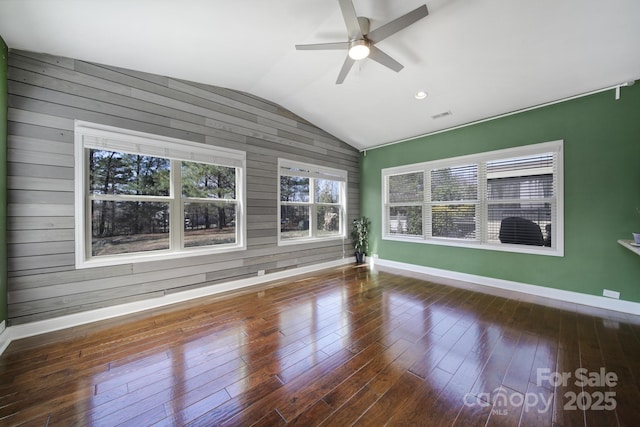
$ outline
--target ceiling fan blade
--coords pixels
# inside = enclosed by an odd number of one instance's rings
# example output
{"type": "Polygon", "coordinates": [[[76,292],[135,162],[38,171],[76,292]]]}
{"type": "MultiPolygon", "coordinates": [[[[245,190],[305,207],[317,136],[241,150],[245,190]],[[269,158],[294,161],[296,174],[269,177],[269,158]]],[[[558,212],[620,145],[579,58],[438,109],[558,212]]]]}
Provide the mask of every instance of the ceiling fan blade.
{"type": "Polygon", "coordinates": [[[371,42],[375,43],[380,41],[399,31],[425,17],[428,15],[428,10],[426,5],[422,5],[414,10],[370,32],[367,37],[371,42]]]}
{"type": "Polygon", "coordinates": [[[342,84],[351,68],[355,62],[351,57],[347,55],[344,63],[341,69],[335,84],[342,84]]]}
{"type": "Polygon", "coordinates": [[[343,17],[347,28],[349,40],[361,39],[363,36],[361,28],[353,5],[352,0],[339,0],[339,4],[342,11],[343,17]]]}
{"type": "Polygon", "coordinates": [[[399,72],[404,66],[379,49],[372,45],[370,47],[370,52],[368,57],[381,64],[391,69],[396,72],[399,72]]]}
{"type": "Polygon", "coordinates": [[[324,50],[345,49],[349,48],[349,42],[336,42],[334,43],[323,43],[315,44],[295,45],[296,50],[324,50]]]}

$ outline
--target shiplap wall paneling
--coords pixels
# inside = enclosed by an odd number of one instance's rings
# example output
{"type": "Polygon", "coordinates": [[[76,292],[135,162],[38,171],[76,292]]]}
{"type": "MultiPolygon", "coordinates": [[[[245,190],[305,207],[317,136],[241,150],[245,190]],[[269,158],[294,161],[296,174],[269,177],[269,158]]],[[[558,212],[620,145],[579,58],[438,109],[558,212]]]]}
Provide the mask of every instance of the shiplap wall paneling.
{"type": "Polygon", "coordinates": [[[9,233],[9,324],[18,324],[140,300],[257,275],[261,269],[268,273],[351,257],[350,241],[346,239],[299,245],[277,246],[277,161],[278,157],[342,169],[348,172],[348,227],[359,214],[359,152],[278,105],[245,93],[131,70],[23,51],[11,51],[9,57],[8,189],[9,233]],[[74,119],[245,151],[247,155],[247,250],[230,253],[76,270],[74,264],[74,175],[73,140],[74,119]]]}

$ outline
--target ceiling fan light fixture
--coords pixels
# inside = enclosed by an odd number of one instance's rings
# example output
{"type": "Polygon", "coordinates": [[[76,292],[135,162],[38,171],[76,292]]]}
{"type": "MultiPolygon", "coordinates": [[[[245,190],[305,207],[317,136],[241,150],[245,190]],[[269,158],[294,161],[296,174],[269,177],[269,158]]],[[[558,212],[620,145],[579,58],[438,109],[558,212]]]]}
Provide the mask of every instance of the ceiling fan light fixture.
{"type": "Polygon", "coordinates": [[[369,55],[370,51],[369,44],[367,40],[363,39],[358,39],[360,40],[355,40],[351,41],[348,53],[349,57],[354,60],[360,60],[365,58],[369,55]]]}

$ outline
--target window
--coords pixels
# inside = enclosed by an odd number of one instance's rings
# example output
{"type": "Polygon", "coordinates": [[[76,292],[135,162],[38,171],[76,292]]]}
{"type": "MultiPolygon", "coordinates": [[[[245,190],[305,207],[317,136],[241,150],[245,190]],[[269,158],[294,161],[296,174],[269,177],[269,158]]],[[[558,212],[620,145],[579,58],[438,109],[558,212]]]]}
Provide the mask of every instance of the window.
{"type": "Polygon", "coordinates": [[[346,199],[346,190],[347,172],[345,171],[279,159],[278,165],[279,173],[279,229],[278,238],[279,244],[296,243],[306,242],[317,239],[340,238],[345,237],[346,199]]]}
{"type": "Polygon", "coordinates": [[[79,268],[177,257],[198,254],[244,249],[244,184],[245,156],[243,152],[83,122],[76,122],[75,132],[76,150],[76,264],[79,268]]]}
{"type": "Polygon", "coordinates": [[[562,153],[562,140],[522,147],[387,169],[383,169],[383,239],[396,240],[563,256],[562,153]]]}

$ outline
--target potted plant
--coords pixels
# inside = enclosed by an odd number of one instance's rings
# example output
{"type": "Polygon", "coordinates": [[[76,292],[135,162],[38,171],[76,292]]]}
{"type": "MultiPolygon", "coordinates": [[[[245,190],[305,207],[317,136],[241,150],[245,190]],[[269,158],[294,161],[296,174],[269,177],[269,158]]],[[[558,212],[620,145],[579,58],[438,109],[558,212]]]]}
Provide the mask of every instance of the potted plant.
{"type": "Polygon", "coordinates": [[[364,257],[368,251],[368,236],[370,224],[370,220],[366,217],[363,217],[353,220],[353,228],[351,234],[352,239],[355,251],[356,261],[357,264],[362,264],[364,261],[364,257]]]}

